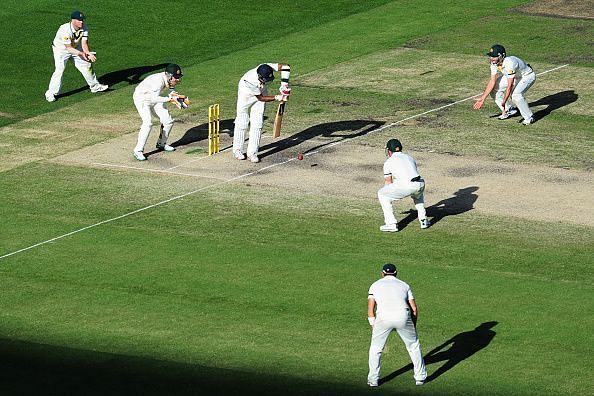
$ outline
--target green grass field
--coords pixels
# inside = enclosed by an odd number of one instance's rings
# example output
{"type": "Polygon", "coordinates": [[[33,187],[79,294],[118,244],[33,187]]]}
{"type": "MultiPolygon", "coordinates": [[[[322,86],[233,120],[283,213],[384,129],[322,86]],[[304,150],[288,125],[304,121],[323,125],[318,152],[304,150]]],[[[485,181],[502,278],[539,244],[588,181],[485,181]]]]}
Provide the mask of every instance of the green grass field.
{"type": "MultiPolygon", "coordinates": [[[[594,233],[590,222],[548,221],[471,209],[440,208],[428,193],[428,212],[435,225],[420,231],[414,218],[400,233],[385,235],[376,230],[382,219],[375,188],[346,195],[301,187],[299,177],[319,178],[317,167],[338,178],[352,169],[334,169],[321,159],[341,156],[347,145],[382,152],[386,139],[397,134],[408,148],[428,155],[449,155],[516,166],[538,167],[545,174],[554,168],[591,176],[594,154],[593,20],[528,15],[514,9],[528,1],[337,1],[299,1],[292,5],[227,0],[215,3],[147,1],[138,6],[112,0],[81,5],[91,30],[91,46],[98,52],[97,75],[112,86],[108,93],[90,94],[73,65],[66,68],[63,91],[69,94],[50,104],[42,97],[53,69],[50,44],[57,27],[66,21],[74,3],[65,1],[8,2],[2,9],[0,79],[5,92],[0,100],[0,356],[0,394],[121,394],[428,395],[574,395],[594,393],[594,382],[587,379],[594,347],[593,263],[594,233]],[[179,88],[193,100],[187,112],[175,111],[177,137],[205,122],[207,105],[219,101],[226,121],[232,118],[238,77],[260,62],[283,61],[291,63],[293,92],[282,137],[305,136],[326,144],[340,133],[325,133],[322,126],[374,122],[383,126],[480,93],[489,75],[484,50],[499,40],[541,72],[570,65],[540,77],[528,96],[540,120],[528,128],[491,119],[494,105],[475,113],[468,102],[422,116],[319,153],[320,166],[298,170],[294,162],[230,181],[248,171],[230,160],[204,159],[202,174],[145,172],[129,156],[140,120],[130,100],[136,82],[169,61],[181,64],[185,76],[179,88]],[[420,308],[419,332],[430,380],[424,387],[415,387],[405,348],[393,334],[382,358],[383,386],[369,390],[366,382],[370,330],[365,317],[367,289],[387,261],[396,262],[402,278],[412,286],[420,308]],[[97,158],[126,155],[121,168],[97,166],[97,158]]],[[[204,154],[200,141],[169,156],[198,161],[204,154]]],[[[378,162],[366,164],[381,181],[381,154],[378,162]]],[[[168,160],[156,156],[142,165],[154,167],[168,160]]],[[[274,109],[268,108],[265,129],[269,135],[274,109]]],[[[281,159],[293,156],[292,147],[277,154],[281,159]]],[[[265,167],[278,157],[270,156],[257,166],[265,167]]],[[[557,203],[551,200],[543,210],[555,211],[557,203]]],[[[449,196],[461,187],[447,186],[449,196]]]]}

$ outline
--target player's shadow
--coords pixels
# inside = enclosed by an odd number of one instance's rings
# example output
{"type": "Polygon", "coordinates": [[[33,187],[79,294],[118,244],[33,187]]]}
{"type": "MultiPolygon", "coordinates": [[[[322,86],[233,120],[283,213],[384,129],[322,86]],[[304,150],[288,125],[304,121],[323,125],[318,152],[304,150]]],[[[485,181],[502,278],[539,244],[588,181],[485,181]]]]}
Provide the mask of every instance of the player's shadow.
{"type": "MultiPolygon", "coordinates": [[[[142,66],[129,68],[107,73],[97,78],[100,83],[109,85],[111,87],[122,82],[126,82],[130,85],[135,85],[139,83],[144,75],[159,70],[163,70],[169,63],[163,63],[150,66],[142,66]]],[[[90,88],[86,85],[63,93],[56,96],[58,98],[63,98],[82,92],[90,88]]]]}
{"type": "Polygon", "coordinates": [[[382,121],[360,120],[354,120],[350,121],[339,121],[326,123],[315,125],[281,140],[276,141],[260,147],[259,157],[263,158],[291,148],[316,137],[324,137],[333,139],[302,151],[305,153],[318,150],[330,144],[335,144],[339,141],[351,139],[368,134],[386,123],[382,121]]]}
{"type": "Polygon", "coordinates": [[[542,98],[528,105],[532,107],[537,106],[547,106],[546,108],[536,111],[533,116],[537,120],[541,119],[547,116],[552,112],[573,102],[577,101],[578,96],[573,90],[569,90],[556,93],[542,98]]]}
{"type": "MultiPolygon", "coordinates": [[[[458,215],[471,210],[474,208],[474,203],[478,200],[478,195],[474,193],[480,188],[476,186],[470,186],[454,192],[453,196],[442,200],[426,208],[427,216],[430,220],[432,227],[447,216],[458,215]]],[[[418,218],[416,210],[409,210],[406,217],[398,221],[398,225],[399,229],[403,229],[411,222],[418,218]]]]}
{"type": "MultiPolygon", "coordinates": [[[[434,371],[427,377],[426,382],[433,381],[454,367],[461,362],[469,358],[489,345],[497,333],[491,329],[498,324],[497,320],[483,323],[472,330],[460,333],[451,338],[433,349],[424,356],[426,366],[437,364],[441,362],[445,362],[434,371]]],[[[413,370],[413,365],[409,364],[382,378],[380,382],[385,383],[409,371],[413,370]]]]}
{"type": "MultiPolygon", "coordinates": [[[[187,130],[181,138],[170,144],[175,147],[186,145],[208,139],[208,132],[209,130],[208,123],[204,123],[193,127],[187,130]]],[[[234,126],[234,119],[226,119],[219,122],[220,133],[225,133],[232,137],[234,126]]]]}

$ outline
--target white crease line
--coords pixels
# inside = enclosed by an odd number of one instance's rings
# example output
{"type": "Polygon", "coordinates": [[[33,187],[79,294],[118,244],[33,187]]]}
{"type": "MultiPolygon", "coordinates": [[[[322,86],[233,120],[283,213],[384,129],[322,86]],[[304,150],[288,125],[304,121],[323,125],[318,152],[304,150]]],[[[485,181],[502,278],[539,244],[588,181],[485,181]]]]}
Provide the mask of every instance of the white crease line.
{"type": "MultiPolygon", "coordinates": [[[[38,247],[101,225],[115,221],[144,211],[194,194],[202,191],[251,176],[272,168],[292,162],[296,158],[291,158],[287,160],[269,165],[252,172],[247,173],[206,186],[200,188],[192,191],[136,210],[113,218],[96,223],[62,235],[1,256],[0,260],[31,249],[38,247]]],[[[334,142],[315,151],[308,152],[303,156],[309,156],[347,141],[349,142],[364,136],[370,135],[402,123],[408,120],[452,106],[456,104],[464,102],[481,95],[481,93],[467,98],[414,115],[410,116],[398,121],[385,125],[366,134],[349,139],[345,139],[334,142]]],[[[569,63],[540,73],[536,75],[542,75],[560,69],[569,65],[569,63]]]]}
{"type": "Polygon", "coordinates": [[[94,163],[90,163],[93,165],[107,167],[121,168],[128,169],[138,170],[147,172],[162,173],[180,175],[185,176],[189,176],[202,178],[220,180],[226,180],[219,177],[203,175],[195,174],[180,172],[175,172],[168,170],[174,168],[161,169],[157,169],[137,167],[116,164],[94,163]]]}

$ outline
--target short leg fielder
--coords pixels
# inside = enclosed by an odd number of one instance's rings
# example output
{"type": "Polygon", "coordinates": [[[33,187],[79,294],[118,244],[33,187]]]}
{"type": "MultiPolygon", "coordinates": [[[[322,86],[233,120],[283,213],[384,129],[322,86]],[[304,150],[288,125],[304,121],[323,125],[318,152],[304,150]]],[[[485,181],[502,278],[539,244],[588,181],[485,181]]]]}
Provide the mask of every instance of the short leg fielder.
{"type": "Polygon", "coordinates": [[[381,356],[390,333],[395,329],[405,345],[414,367],[414,378],[418,381],[424,381],[427,376],[425,364],[423,358],[420,344],[415,327],[409,315],[408,317],[395,320],[376,320],[373,329],[368,361],[369,367],[368,382],[377,384],[379,379],[381,363],[381,356]]]}
{"type": "Polygon", "coordinates": [[[386,185],[379,190],[377,195],[383,211],[385,224],[397,224],[393,209],[393,201],[402,199],[411,196],[418,214],[419,221],[426,219],[426,211],[424,205],[424,194],[425,184],[423,180],[418,182],[410,182],[400,183],[396,182],[386,185]]]}

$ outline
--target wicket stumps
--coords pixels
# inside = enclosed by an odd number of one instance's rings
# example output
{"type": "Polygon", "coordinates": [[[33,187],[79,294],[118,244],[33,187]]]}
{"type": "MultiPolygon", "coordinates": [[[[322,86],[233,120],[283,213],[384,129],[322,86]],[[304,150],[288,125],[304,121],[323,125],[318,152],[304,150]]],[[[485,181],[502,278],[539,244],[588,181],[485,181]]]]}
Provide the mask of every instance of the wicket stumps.
{"type": "Polygon", "coordinates": [[[209,106],[208,113],[209,124],[208,145],[208,155],[210,156],[220,151],[220,111],[219,104],[214,104],[209,106]]]}

